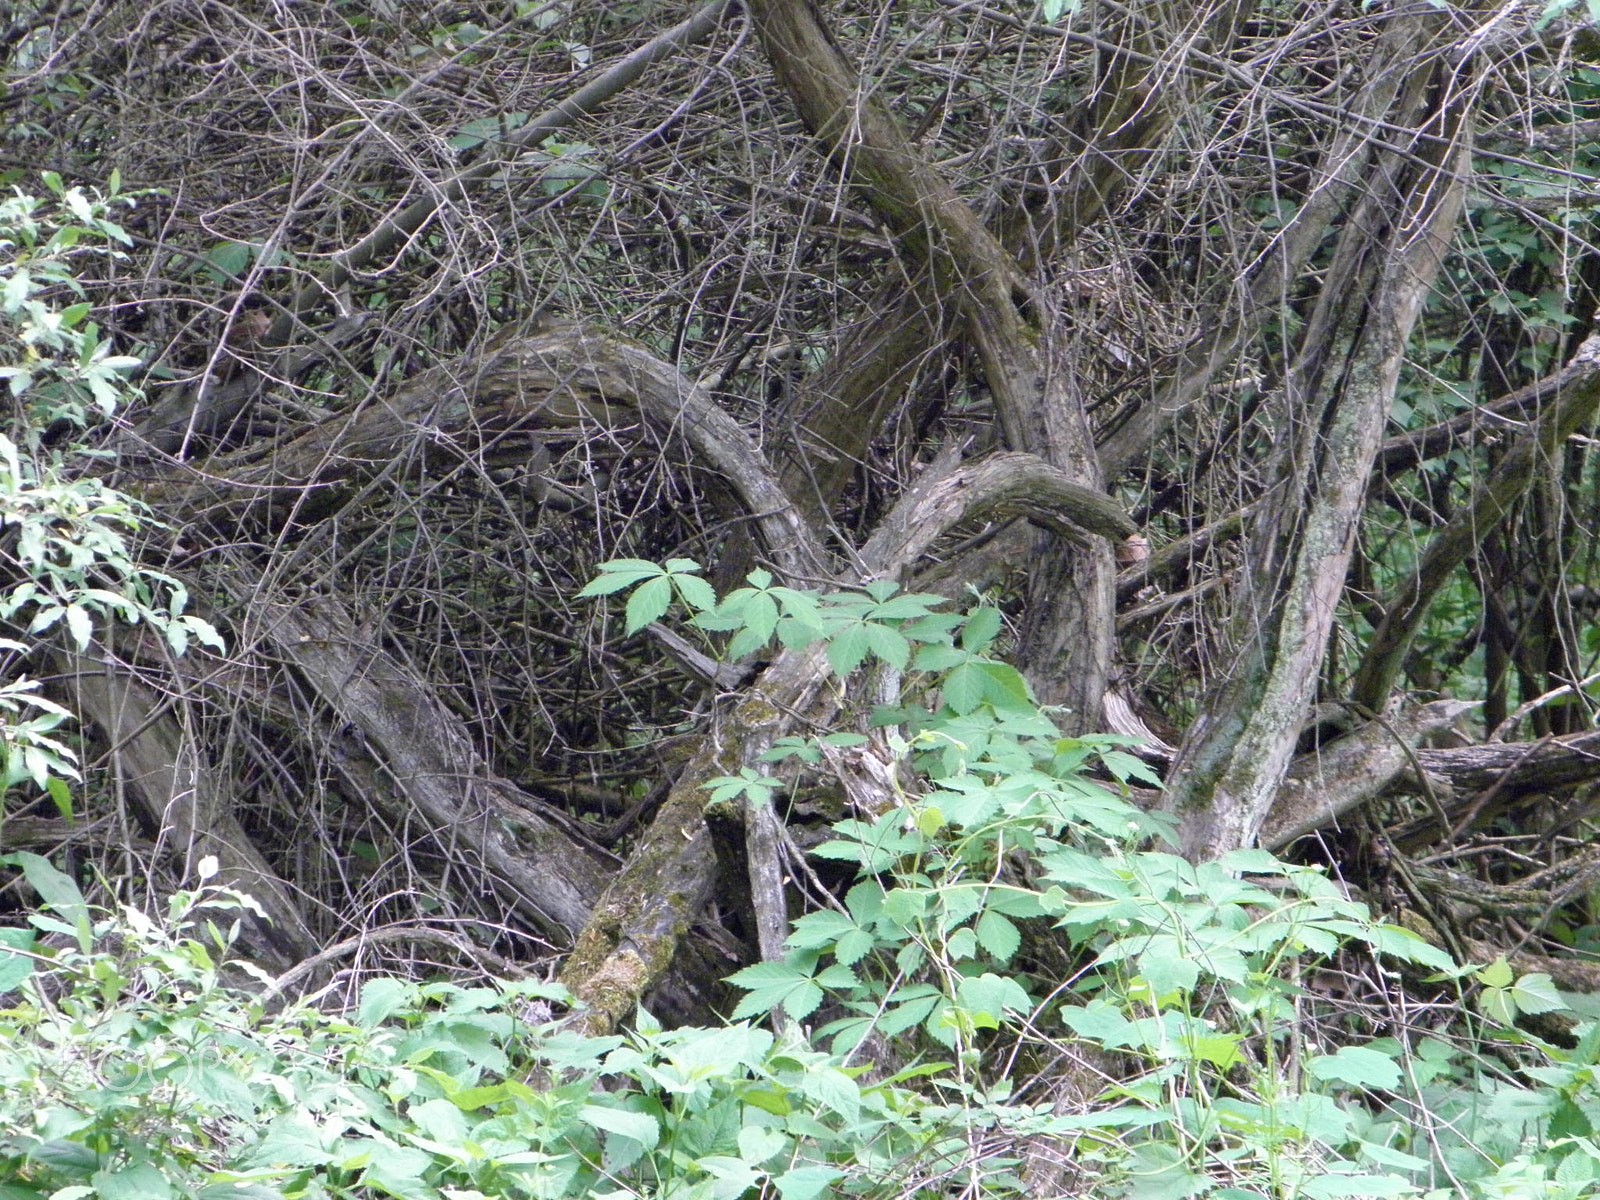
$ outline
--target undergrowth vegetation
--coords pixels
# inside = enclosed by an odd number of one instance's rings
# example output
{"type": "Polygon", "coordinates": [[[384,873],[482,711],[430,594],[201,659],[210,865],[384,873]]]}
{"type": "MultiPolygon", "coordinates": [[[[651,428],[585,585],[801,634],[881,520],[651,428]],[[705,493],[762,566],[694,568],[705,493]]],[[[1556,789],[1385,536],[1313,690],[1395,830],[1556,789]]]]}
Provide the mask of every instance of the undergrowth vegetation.
{"type": "MultiPolygon", "coordinates": [[[[589,594],[629,591],[630,631],[662,618],[676,598],[702,633],[746,655],[823,640],[840,687],[863,671],[893,672],[903,701],[872,714],[898,758],[892,805],[840,818],[814,855],[852,868],[840,901],[795,920],[784,957],[734,974],[746,997],[723,1026],[665,1029],[643,1010],[625,1035],[582,1037],[563,1021],[564,989],[538,978],[474,987],[370,977],[351,1007],[285,1000],[271,979],[229,953],[249,898],[205,882],[172,897],[165,913],[93,910],[76,881],[35,854],[10,855],[46,909],[0,940],[0,1200],[165,1200],[169,1197],[674,1198],[1074,1195],[1151,1197],[1588,1196],[1598,1184],[1600,1024],[1564,1022],[1558,1043],[1517,1027],[1518,1018],[1566,1009],[1547,978],[1514,975],[1501,963],[1463,969],[1413,931],[1381,922],[1322,872],[1251,850],[1197,867],[1163,849],[1170,831],[1128,799],[1145,770],[1116,738],[1061,739],[1016,670],[992,655],[1002,622],[992,609],[952,615],[934,598],[875,584],[868,594],[791,592],[759,572],[719,603],[687,559],[659,566],[630,559],[608,564],[589,594]],[[1386,1028],[1362,1027],[1371,1007],[1328,998],[1322,975],[1373,981],[1390,996],[1386,1028]],[[1475,991],[1476,1012],[1452,1003],[1439,1020],[1404,997],[1475,991]]],[[[711,804],[782,804],[826,750],[859,746],[867,735],[846,731],[774,744],[768,769],[718,780],[711,804]]]]}

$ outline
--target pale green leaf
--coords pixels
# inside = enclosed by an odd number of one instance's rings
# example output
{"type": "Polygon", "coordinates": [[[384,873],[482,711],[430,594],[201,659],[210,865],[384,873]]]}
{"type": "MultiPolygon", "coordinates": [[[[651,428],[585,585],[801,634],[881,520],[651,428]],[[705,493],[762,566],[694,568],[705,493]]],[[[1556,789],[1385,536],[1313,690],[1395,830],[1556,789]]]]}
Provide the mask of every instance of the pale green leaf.
{"type": "Polygon", "coordinates": [[[1568,1005],[1557,990],[1550,975],[1543,973],[1531,973],[1518,978],[1511,991],[1519,1010],[1527,1014],[1537,1014],[1568,1009],[1568,1005]]]}
{"type": "Polygon", "coordinates": [[[671,605],[672,589],[669,579],[662,575],[643,582],[629,597],[626,607],[626,632],[631,635],[663,616],[671,605]]]}
{"type": "Polygon", "coordinates": [[[775,1177],[773,1182],[777,1188],[782,1200],[815,1200],[840,1179],[844,1178],[844,1172],[830,1167],[808,1166],[793,1169],[775,1177]]]}
{"type": "Polygon", "coordinates": [[[660,1123],[649,1114],[591,1104],[581,1107],[578,1114],[580,1120],[596,1129],[633,1140],[647,1149],[654,1147],[660,1139],[660,1123]]]}
{"type": "Polygon", "coordinates": [[[1306,1071],[1314,1077],[1327,1082],[1342,1083],[1353,1087],[1387,1089],[1398,1087],[1402,1079],[1402,1071],[1391,1057],[1369,1047],[1347,1045],[1334,1054],[1315,1056],[1306,1063],[1306,1071]]]}
{"type": "Polygon", "coordinates": [[[974,929],[978,942],[989,955],[1002,965],[1009,962],[1020,946],[1020,933],[1014,923],[1005,917],[993,911],[985,911],[976,923],[974,929]]]}
{"type": "Polygon", "coordinates": [[[1501,956],[1478,972],[1476,976],[1478,982],[1487,987],[1502,988],[1511,985],[1514,979],[1514,973],[1506,958],[1501,956]]]}

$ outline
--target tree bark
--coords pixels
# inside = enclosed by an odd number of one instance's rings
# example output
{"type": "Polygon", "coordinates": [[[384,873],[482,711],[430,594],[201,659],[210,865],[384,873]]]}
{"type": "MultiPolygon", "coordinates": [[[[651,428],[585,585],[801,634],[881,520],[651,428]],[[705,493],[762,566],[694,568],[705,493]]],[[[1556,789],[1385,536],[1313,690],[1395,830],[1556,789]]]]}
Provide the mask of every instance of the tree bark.
{"type": "MultiPolygon", "coordinates": [[[[1424,115],[1438,68],[1430,62],[1408,74],[1393,123],[1417,131],[1420,165],[1413,169],[1394,151],[1380,155],[1365,196],[1349,219],[1284,397],[1291,428],[1275,497],[1252,537],[1250,593],[1236,637],[1240,660],[1185,736],[1163,807],[1180,817],[1182,850],[1192,860],[1208,859],[1252,843],[1274,802],[1316,691],[1318,673],[1342,593],[1364,497],[1412,327],[1441,264],[1460,212],[1470,167],[1466,135],[1458,123],[1466,86],[1452,80],[1453,105],[1443,113],[1424,115]]],[[[1406,62],[1423,51],[1438,20],[1431,16],[1395,16],[1385,39],[1397,43],[1396,59],[1406,62]]]]}
{"type": "MultiPolygon", "coordinates": [[[[864,83],[834,39],[813,0],[750,0],[749,10],[779,80],[806,123],[897,236],[916,268],[929,270],[940,293],[953,298],[978,353],[1008,447],[1035,453],[1083,488],[1103,492],[1105,486],[1081,400],[1054,346],[1047,309],[1011,256],[943,177],[918,153],[884,104],[864,83]]],[[[1037,564],[1031,586],[1026,661],[1043,700],[1065,706],[1074,730],[1095,728],[1110,668],[1114,635],[1114,562],[1110,545],[1098,537],[1075,553],[1056,543],[1041,543],[1044,561],[1037,564]]]]}
{"type": "Polygon", "coordinates": [[[156,832],[155,854],[176,852],[182,861],[184,878],[195,881],[198,862],[209,855],[219,860],[215,882],[255,898],[266,919],[245,916],[247,943],[265,964],[282,972],[315,952],[317,944],[291,888],[264,859],[233,813],[234,799],[205,758],[195,738],[182,727],[178,709],[136,679],[102,650],[93,656],[57,651],[57,668],[78,713],[98,726],[111,746],[118,774],[137,800],[148,828],[156,832]]]}
{"type": "Polygon", "coordinates": [[[543,814],[542,806],[493,773],[427,684],[381,648],[330,597],[308,597],[298,604],[256,607],[257,627],[304,676],[341,719],[359,730],[410,809],[428,824],[441,845],[453,848],[542,929],[562,940],[582,931],[607,880],[606,864],[543,814]]]}

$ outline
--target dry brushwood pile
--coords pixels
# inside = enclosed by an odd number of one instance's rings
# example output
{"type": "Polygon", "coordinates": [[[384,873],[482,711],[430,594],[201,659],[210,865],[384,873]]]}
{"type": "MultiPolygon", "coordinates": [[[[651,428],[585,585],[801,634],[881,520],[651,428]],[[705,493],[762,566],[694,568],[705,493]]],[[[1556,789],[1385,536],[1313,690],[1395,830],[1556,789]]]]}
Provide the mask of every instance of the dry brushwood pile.
{"type": "Polygon", "coordinates": [[[118,349],[144,359],[143,399],[94,435],[107,481],[150,506],[139,557],[182,583],[228,647],[176,657],[140,628],[115,627],[83,654],[47,638],[27,662],[81,718],[90,772],[73,822],[21,787],[7,796],[0,851],[66,852],[113,886],[167,892],[207,853],[271,915],[247,940],[259,963],[291,981],[359,980],[367,970],[562,970],[601,1029],[649,1002],[676,1019],[727,1003],[715,981],[760,955],[779,837],[705,819],[705,783],[749,765],[777,736],[859,727],[873,697],[840,690],[813,648],[721,673],[657,628],[624,637],[620,606],[574,598],[607,559],[696,559],[722,589],[759,566],[795,588],[849,589],[875,579],[1004,608],[1008,651],[1067,734],[1110,730],[1142,737],[1190,859],[1254,844],[1325,863],[1379,904],[1413,913],[1454,946],[1514,950],[1576,988],[1600,856],[1589,847],[1600,768],[1595,709],[1600,344],[1589,339],[1600,275],[1589,194],[1600,89],[1582,6],[1084,2],[1047,22],[1034,4],[775,0],[688,4],[18,0],[0,37],[0,176],[34,191],[39,168],[103,190],[114,168],[137,204],[117,215],[135,245],[84,283],[118,349]]]}

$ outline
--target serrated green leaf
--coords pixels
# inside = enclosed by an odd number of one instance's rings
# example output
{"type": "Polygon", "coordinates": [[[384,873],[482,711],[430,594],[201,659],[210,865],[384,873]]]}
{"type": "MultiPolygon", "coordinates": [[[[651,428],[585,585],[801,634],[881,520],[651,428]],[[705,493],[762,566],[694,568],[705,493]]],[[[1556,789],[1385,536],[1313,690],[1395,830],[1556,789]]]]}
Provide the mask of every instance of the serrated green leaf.
{"type": "Polygon", "coordinates": [[[765,649],[769,643],[770,638],[746,627],[740,630],[728,645],[726,655],[729,660],[736,660],[765,649]]]}
{"type": "Polygon", "coordinates": [[[631,635],[665,615],[672,601],[672,584],[666,576],[658,576],[644,582],[630,594],[626,607],[625,631],[631,635]]]}
{"type": "Polygon", "coordinates": [[[979,666],[973,663],[964,663],[952,670],[943,681],[942,690],[943,701],[955,714],[963,716],[973,712],[984,700],[986,688],[986,682],[979,666]]]}
{"type": "Polygon", "coordinates": [[[1503,955],[1476,973],[1476,977],[1479,983],[1487,987],[1502,988],[1512,985],[1514,978],[1514,973],[1506,958],[1503,955]]]}
{"type": "Polygon", "coordinates": [[[1556,988],[1551,977],[1544,973],[1531,973],[1519,977],[1511,990],[1519,1011],[1532,1015],[1568,1009],[1568,1005],[1556,988]]]}
{"type": "Polygon", "coordinates": [[[613,594],[649,578],[659,577],[661,571],[652,564],[646,564],[646,570],[623,570],[607,571],[589,582],[576,594],[578,598],[590,598],[613,594]]]}
{"type": "Polygon", "coordinates": [[[1306,1071],[1316,1079],[1364,1088],[1392,1089],[1400,1085],[1403,1073],[1391,1057],[1369,1047],[1347,1045],[1332,1055],[1315,1056],[1306,1063],[1306,1071]]]}
{"type": "Polygon", "coordinates": [[[764,641],[772,636],[775,631],[779,617],[778,605],[772,596],[766,593],[756,593],[750,599],[743,612],[746,629],[760,636],[764,641]]]}
{"type": "Polygon", "coordinates": [[[980,654],[986,651],[1003,626],[1003,619],[999,610],[991,607],[984,607],[973,611],[968,617],[961,634],[961,646],[970,653],[980,654]]]}
{"type": "Polygon", "coordinates": [[[871,653],[897,670],[903,670],[909,661],[910,653],[910,644],[904,636],[888,626],[875,623],[868,623],[863,626],[871,653]]]}
{"type": "Polygon", "coordinates": [[[715,592],[711,584],[698,575],[682,574],[673,574],[672,581],[686,607],[695,612],[701,612],[713,609],[716,605],[715,592]]]}
{"type": "Polygon", "coordinates": [[[1035,711],[1028,685],[1019,671],[1007,664],[988,661],[973,664],[983,678],[985,698],[998,709],[1022,711],[1031,714],[1035,711]]]}
{"type": "Polygon", "coordinates": [[[826,653],[829,663],[835,674],[841,677],[847,676],[861,665],[869,651],[868,635],[864,626],[858,623],[847,627],[835,635],[828,645],[826,653]]]}
{"type": "Polygon", "coordinates": [[[872,950],[876,942],[874,935],[866,930],[855,928],[838,939],[833,950],[834,956],[839,963],[849,965],[859,961],[872,950]]]}
{"type": "Polygon", "coordinates": [[[1020,946],[1020,932],[1012,921],[993,911],[985,911],[975,924],[974,931],[979,943],[985,951],[1001,965],[1008,963],[1020,946]]]}

